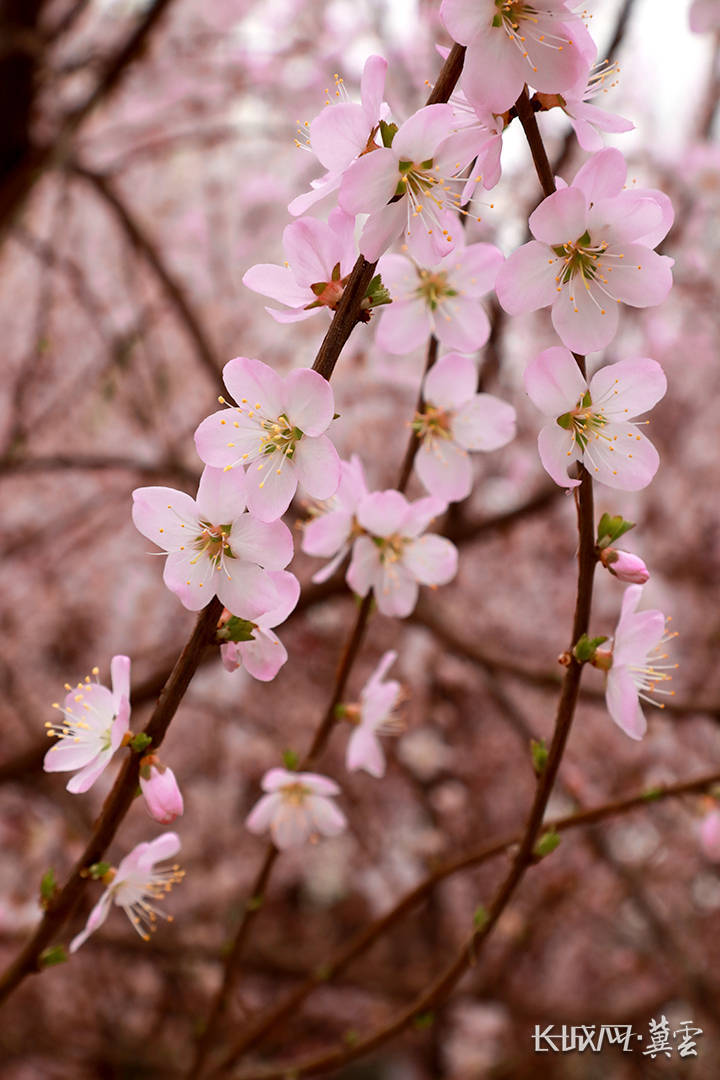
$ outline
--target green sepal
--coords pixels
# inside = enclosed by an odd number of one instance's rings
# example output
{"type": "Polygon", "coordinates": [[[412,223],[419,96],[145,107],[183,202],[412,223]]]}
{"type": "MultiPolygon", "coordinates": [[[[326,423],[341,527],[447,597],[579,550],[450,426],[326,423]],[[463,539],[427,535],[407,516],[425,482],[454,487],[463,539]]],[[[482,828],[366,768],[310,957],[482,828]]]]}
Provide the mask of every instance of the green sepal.
{"type": "Polygon", "coordinates": [[[565,430],[569,430],[572,425],[572,416],[569,412],[557,417],[556,422],[559,426],[565,430]]]}
{"type": "Polygon", "coordinates": [[[391,146],[395,135],[398,129],[398,125],[381,120],[380,119],[379,126],[383,146],[387,148],[391,146]]]}
{"type": "Polygon", "coordinates": [[[133,751],[139,753],[145,751],[152,742],[152,738],[144,732],[140,732],[133,736],[129,744],[133,751]]]}
{"type": "Polygon", "coordinates": [[[217,638],[224,642],[245,642],[254,640],[254,631],[256,628],[256,624],[244,619],[232,615],[231,617],[217,632],[217,638]]]}
{"type": "MultiPolygon", "coordinates": [[[[320,296],[326,290],[328,282],[318,282],[310,285],[311,290],[316,296],[320,296]]],[[[313,304],[308,306],[314,306],[313,304]]]]}
{"type": "Polygon", "coordinates": [[[282,757],[283,763],[286,769],[293,771],[297,770],[299,763],[299,756],[296,751],[288,748],[283,750],[282,757]]]}
{"type": "Polygon", "coordinates": [[[336,719],[342,719],[346,716],[347,712],[347,706],[342,703],[338,703],[334,708],[333,712],[336,719]]]}
{"type": "Polygon", "coordinates": [[[55,876],[54,870],[51,866],[42,876],[40,884],[40,904],[44,909],[48,908],[58,891],[58,885],[55,876]]]}
{"type": "Polygon", "coordinates": [[[545,740],[541,738],[538,740],[532,739],[530,744],[533,769],[535,773],[538,777],[542,775],[546,768],[549,752],[545,740]]]}
{"type": "Polygon", "coordinates": [[[576,247],[587,247],[591,242],[591,237],[587,229],[585,231],[575,242],[576,247]]]}
{"type": "Polygon", "coordinates": [[[544,858],[553,852],[559,846],[561,839],[559,833],[554,830],[550,830],[542,835],[537,842],[533,850],[533,854],[537,860],[544,858]]]}
{"type": "Polygon", "coordinates": [[[383,285],[381,275],[377,274],[371,280],[367,288],[364,299],[369,301],[368,307],[375,307],[391,303],[392,298],[387,288],[383,285]]]}
{"type": "Polygon", "coordinates": [[[500,14],[496,14],[492,20],[492,27],[497,28],[502,27],[502,19],[500,14]]]}
{"type": "Polygon", "coordinates": [[[57,945],[48,947],[39,954],[38,961],[39,965],[44,968],[67,962],[69,958],[66,950],[63,945],[57,945]]]}
{"type": "Polygon", "coordinates": [[[610,545],[631,529],[635,527],[635,523],[627,521],[620,515],[613,516],[604,512],[598,524],[597,541],[597,546],[602,549],[610,545]]]}
{"type": "Polygon", "coordinates": [[[331,274],[331,281],[335,282],[341,280],[341,263],[337,262],[333,268],[331,274]]]}
{"type": "Polygon", "coordinates": [[[100,861],[90,866],[88,870],[88,875],[95,880],[101,880],[108,872],[111,868],[111,864],[106,861],[100,861]]]}
{"type": "Polygon", "coordinates": [[[582,663],[589,662],[593,660],[598,647],[609,639],[607,636],[601,636],[590,638],[587,634],[583,634],[574,647],[573,652],[575,659],[582,663]]]}

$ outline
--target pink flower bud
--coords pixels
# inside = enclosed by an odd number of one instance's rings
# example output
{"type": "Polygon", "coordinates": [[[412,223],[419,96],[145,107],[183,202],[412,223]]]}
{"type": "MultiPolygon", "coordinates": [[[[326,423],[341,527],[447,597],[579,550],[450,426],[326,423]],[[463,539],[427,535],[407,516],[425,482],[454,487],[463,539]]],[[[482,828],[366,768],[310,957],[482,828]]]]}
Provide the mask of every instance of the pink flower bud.
{"type": "Polygon", "coordinates": [[[601,560],[603,564],[614,576],[627,583],[643,585],[649,580],[649,572],[643,560],[638,556],[628,552],[607,547],[601,553],[601,560]]]}
{"type": "Polygon", "coordinates": [[[704,819],[700,827],[700,845],[703,852],[707,858],[713,861],[720,861],[720,810],[714,808],[704,819]]]}
{"type": "Polygon", "coordinates": [[[169,768],[161,765],[155,757],[151,755],[141,762],[139,781],[148,812],[156,821],[165,824],[172,822],[176,817],[182,815],[184,808],[183,799],[173,771],[169,768]]]}

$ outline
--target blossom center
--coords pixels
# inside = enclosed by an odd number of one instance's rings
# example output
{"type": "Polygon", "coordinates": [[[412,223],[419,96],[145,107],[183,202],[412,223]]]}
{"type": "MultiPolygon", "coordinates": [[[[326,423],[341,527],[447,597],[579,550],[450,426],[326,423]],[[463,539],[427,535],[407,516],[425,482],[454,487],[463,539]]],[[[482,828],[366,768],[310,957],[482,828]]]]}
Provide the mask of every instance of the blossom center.
{"type": "Polygon", "coordinates": [[[575,408],[557,418],[557,424],[562,428],[571,432],[575,441],[583,451],[586,447],[591,437],[598,437],[599,432],[605,427],[608,421],[602,410],[593,405],[589,389],[578,402],[575,408]]]}
{"type": "Polygon", "coordinates": [[[229,540],[232,524],[214,525],[202,520],[200,523],[202,530],[193,542],[198,554],[191,562],[193,565],[197,561],[200,555],[206,555],[215,569],[221,567],[225,558],[235,558],[230,545],[229,540]]]}
{"type": "Polygon", "coordinates": [[[424,412],[417,412],[411,425],[420,439],[430,436],[450,438],[450,415],[445,411],[432,405],[426,405],[424,412]]]}
{"type": "Polygon", "coordinates": [[[292,805],[298,806],[302,804],[307,796],[311,794],[311,790],[306,786],[299,782],[295,782],[282,786],[280,790],[284,799],[292,805]]]}
{"type": "Polygon", "coordinates": [[[406,538],[397,533],[387,537],[372,537],[373,541],[379,549],[380,558],[383,563],[387,564],[391,564],[398,561],[401,557],[405,544],[406,538]]]}
{"type": "Polygon", "coordinates": [[[552,247],[555,252],[563,261],[563,266],[556,278],[558,284],[565,285],[578,275],[586,281],[593,281],[599,273],[598,261],[607,248],[607,242],[594,243],[587,230],[575,241],[552,247]]]}
{"type": "Polygon", "coordinates": [[[432,273],[423,269],[418,269],[418,275],[421,281],[415,290],[415,295],[425,300],[426,304],[433,312],[446,297],[453,297],[457,295],[457,291],[448,284],[446,272],[441,271],[432,273]]]}

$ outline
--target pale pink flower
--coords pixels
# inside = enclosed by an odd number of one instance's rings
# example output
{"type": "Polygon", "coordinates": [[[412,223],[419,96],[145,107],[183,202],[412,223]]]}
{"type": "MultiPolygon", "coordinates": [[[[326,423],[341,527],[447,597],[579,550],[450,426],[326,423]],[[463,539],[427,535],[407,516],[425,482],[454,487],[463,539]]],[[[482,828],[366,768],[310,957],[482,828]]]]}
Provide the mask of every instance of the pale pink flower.
{"type": "Polygon", "coordinates": [[[601,150],[604,144],[600,131],[618,133],[634,129],[634,125],[631,121],[591,103],[598,95],[608,93],[610,89],[617,85],[617,80],[610,82],[611,77],[619,73],[619,66],[605,61],[593,68],[589,75],[584,74],[576,85],[563,92],[560,100],[561,106],[570,120],[581,148],[592,153],[601,150]]]}
{"type": "Polygon", "coordinates": [[[325,433],[334,418],[334,397],[329,383],[313,370],[305,368],[294,370],[285,379],[259,360],[241,357],[228,361],[223,370],[224,383],[236,404],[206,417],[195,432],[195,443],[200,457],[206,464],[226,470],[247,465],[246,488],[248,509],[263,522],[273,522],[286,511],[300,482],[311,497],[325,500],[336,492],[340,478],[340,462],[334,446],[325,433]]]}
{"type": "Polygon", "coordinates": [[[287,651],[272,629],[284,622],[297,603],[301,588],[296,577],[287,571],[276,571],[269,574],[278,594],[278,602],[274,607],[253,620],[253,640],[240,642],[227,642],[221,646],[221,659],[226,670],[232,671],[243,665],[251,676],[261,681],[271,681],[288,659],[287,651]]]}
{"type": "Polygon", "coordinates": [[[182,880],[184,873],[177,865],[167,869],[155,869],[155,864],[175,856],[180,849],[180,842],[176,833],[171,832],[163,834],[152,841],[139,844],[121,861],[117,869],[110,869],[102,879],[107,887],[101,898],[90,913],[85,929],[70,942],[69,951],[73,953],[105,922],[113,902],[122,908],[136,931],[146,942],[156,929],[158,916],[172,922],[172,916],[166,915],[155,906],[156,901],[164,899],[173,886],[182,880]]]}
{"type": "Polygon", "coordinates": [[[340,484],[335,495],[311,510],[312,517],[303,527],[302,551],[317,557],[327,558],[331,561],[313,575],[312,581],[319,584],[332,576],[348,554],[354,540],[362,531],[357,521],[356,512],[360,501],[368,493],[361,460],[353,454],[349,462],[342,461],[340,484]]]}
{"type": "Polygon", "coordinates": [[[163,487],[140,488],[133,492],[133,521],[140,532],[168,553],[163,576],[166,585],[189,610],[196,611],[205,607],[215,594],[235,616],[253,620],[278,603],[277,589],[267,571],[283,570],[293,556],[291,532],[281,520],[265,523],[245,511],[246,485],[243,470],[226,471],[208,466],[203,470],[196,501],[183,492],[163,487]]]}
{"type": "Polygon", "coordinates": [[[646,732],[647,722],[640,704],[640,700],[663,707],[650,694],[674,694],[666,689],[658,689],[658,684],[671,681],[670,671],[677,668],[677,664],[665,664],[668,654],[662,650],[669,639],[675,635],[666,633],[666,618],[660,610],[636,611],[642,592],[642,585],[631,585],[625,590],[620,619],[616,627],[606,685],[606,705],[613,720],[631,739],[640,740],[646,732]]]}
{"type": "MultiPolygon", "coordinates": [[[[92,786],[107,766],[129,729],[130,658],[117,654],[111,661],[111,690],[88,677],[73,689],[67,683],[64,704],[54,703],[53,707],[63,714],[63,719],[56,723],[46,722],[49,736],[57,736],[59,740],[45,755],[43,769],[48,772],[80,770],[66,783],[67,790],[73,793],[83,793],[92,786]]],[[[98,668],[93,673],[97,678],[98,668]]]]}
{"type": "Polygon", "coordinates": [[[720,862],[720,809],[717,808],[710,811],[704,818],[699,828],[700,845],[703,852],[708,859],[716,862],[720,862]]]}
{"type": "Polygon", "coordinates": [[[346,752],[346,766],[349,771],[363,769],[375,778],[384,777],[386,765],[384,753],[377,735],[398,734],[400,727],[392,715],[401,697],[403,687],[395,680],[384,681],[384,677],[397,658],[396,651],[389,651],[384,654],[375,670],[361,692],[359,705],[346,707],[345,716],[355,725],[349,739],[346,752]]]}
{"type": "Polygon", "coordinates": [[[377,55],[371,55],[365,63],[361,81],[361,103],[357,104],[349,102],[343,81],[339,76],[335,76],[334,104],[329,96],[325,108],[312,121],[299,130],[303,140],[296,140],[297,147],[312,151],[327,171],[324,176],[311,182],[311,190],[293,200],[288,209],[292,215],[302,214],[314,204],[338,188],[344,172],[355,159],[376,145],[375,140],[380,120],[386,117],[387,111],[383,101],[387,60],[377,55]]]}
{"type": "Polygon", "coordinates": [[[163,765],[153,753],[141,759],[139,771],[139,782],[147,810],[151,817],[163,824],[169,824],[177,817],[183,814],[184,808],[183,798],[173,770],[163,765]]]}
{"type": "Polygon", "coordinates": [[[606,547],[600,553],[601,562],[613,576],[624,582],[641,585],[645,584],[649,579],[650,575],[644,562],[640,557],[627,551],[606,547]]]}
{"type": "Polygon", "coordinates": [[[303,217],[287,226],[283,234],[283,245],[287,260],[285,266],[270,264],[257,264],[247,271],[242,280],[247,287],[285,305],[293,310],[287,313],[266,306],[266,310],[279,323],[300,321],[313,316],[324,307],[328,311],[334,311],[342,296],[346,277],[353,268],[357,255],[354,239],[354,220],[337,207],[330,215],[327,223],[308,217],[303,217]]]}
{"type": "Polygon", "coordinates": [[[702,33],[720,30],[720,0],[693,0],[689,12],[689,21],[690,29],[696,33],[702,33]]]}
{"type": "Polygon", "coordinates": [[[463,73],[463,85],[468,97],[480,108],[502,113],[515,103],[526,83],[540,91],[548,93],[560,92],[575,84],[595,57],[596,48],[582,21],[563,0],[543,0],[541,8],[512,0],[443,0],[440,12],[442,21],[455,41],[468,46],[463,73]]]}
{"type": "Polygon", "coordinates": [[[622,191],[626,176],[626,164],[620,151],[608,148],[593,156],[578,172],[572,184],[547,197],[530,216],[529,227],[535,239],[516,250],[499,270],[496,285],[499,302],[509,314],[523,314],[552,304],[552,323],[566,348],[582,354],[606,348],[617,331],[620,302],[636,307],[659,305],[672,286],[672,260],[651,250],[667,233],[673,218],[670,200],[660,192],[644,189],[622,191]]]}
{"type": "Polygon", "coordinates": [[[460,88],[452,94],[448,102],[452,109],[454,130],[444,147],[449,153],[455,152],[458,159],[473,163],[471,174],[467,179],[460,198],[462,204],[467,203],[472,197],[479,183],[488,191],[496,186],[501,176],[501,157],[504,127],[503,114],[497,115],[486,109],[480,109],[471,103],[465,93],[460,88]]]}
{"type": "Polygon", "coordinates": [[[273,843],[279,850],[301,845],[319,834],[330,837],[337,835],[346,828],[346,818],[331,799],[340,793],[340,787],[333,781],[316,773],[291,771],[283,768],[273,768],[266,773],[261,783],[262,789],[266,792],[252,809],[245,823],[249,831],[258,835],[270,831],[273,843]]]}
{"type": "Polygon", "coordinates": [[[350,215],[369,214],[359,241],[360,250],[366,259],[374,262],[402,233],[412,254],[423,264],[431,264],[453,250],[459,226],[456,212],[465,180],[458,179],[455,192],[450,187],[452,180],[470,160],[457,159],[457,149],[444,150],[444,144],[453,127],[452,110],[448,104],[435,104],[420,109],[401,125],[395,134],[391,146],[378,148],[358,159],[344,173],[338,196],[340,206],[350,215]]]}
{"type": "Polygon", "coordinates": [[[567,477],[567,469],[575,461],[581,461],[593,477],[611,487],[631,491],[638,490],[650,483],[659,465],[659,456],[654,446],[630,421],[653,407],[665,394],[667,383],[660,364],[651,359],[624,360],[601,368],[587,383],[570,351],[561,347],[553,347],[540,353],[527,367],[524,378],[526,389],[532,401],[550,420],[538,436],[538,449],[543,466],[555,482],[564,487],[575,487],[581,481],[567,477]]]}
{"type": "Polygon", "coordinates": [[[358,524],[368,533],[355,540],[346,580],[355,593],[364,597],[372,588],[380,613],[403,618],[411,613],[417,601],[419,584],[432,585],[446,584],[453,579],[457,571],[458,555],[456,547],[446,538],[435,535],[422,535],[435,517],[447,508],[444,501],[431,496],[411,503],[400,493],[394,490],[369,493],[362,499],[357,510],[358,524]]]}
{"type": "Polygon", "coordinates": [[[493,451],[514,439],[516,428],[516,415],[513,407],[488,393],[476,393],[477,371],[472,359],[459,353],[448,353],[435,363],[426,376],[423,385],[424,409],[414,417],[413,427],[421,441],[414,463],[417,474],[430,494],[447,502],[462,500],[470,494],[473,480],[469,451],[493,451]]]}
{"type": "Polygon", "coordinates": [[[476,243],[465,247],[460,235],[455,250],[430,268],[423,268],[412,259],[402,255],[388,254],[383,256],[378,266],[384,284],[392,296],[392,303],[384,308],[376,336],[378,346],[394,354],[405,355],[425,342],[432,333],[448,348],[467,353],[474,352],[486,343],[490,334],[490,323],[480,298],[493,289],[498,271],[504,260],[499,250],[490,244],[476,243]]]}

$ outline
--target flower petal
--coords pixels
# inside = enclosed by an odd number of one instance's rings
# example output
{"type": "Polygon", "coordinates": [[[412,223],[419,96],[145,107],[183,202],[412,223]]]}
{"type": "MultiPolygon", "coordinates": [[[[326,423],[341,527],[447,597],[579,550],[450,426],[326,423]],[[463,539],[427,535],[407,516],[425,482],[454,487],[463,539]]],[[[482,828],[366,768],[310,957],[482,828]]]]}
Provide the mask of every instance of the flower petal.
{"type": "Polygon", "coordinates": [[[387,537],[400,530],[408,511],[408,503],[405,497],[399,492],[392,489],[370,493],[361,500],[357,509],[357,519],[364,529],[378,537],[387,537]]]}
{"type": "Polygon", "coordinates": [[[347,746],[345,763],[348,771],[364,770],[376,778],[382,778],[385,773],[386,765],[384,753],[380,742],[371,727],[364,725],[359,725],[352,730],[347,746]]]}
{"type": "Polygon", "coordinates": [[[433,104],[419,109],[400,126],[393,140],[392,151],[396,160],[413,162],[418,164],[433,158],[437,147],[448,135],[452,126],[452,108],[446,104],[433,104]]]}
{"type": "Polygon", "coordinates": [[[346,578],[347,583],[354,593],[363,597],[373,588],[380,575],[380,558],[377,546],[367,536],[362,536],[355,540],[353,547],[351,561],[347,571],[346,578]]]}
{"type": "Polygon", "coordinates": [[[564,348],[555,346],[545,350],[533,359],[525,370],[524,377],[525,388],[533,403],[547,416],[556,418],[575,408],[587,390],[587,383],[570,351],[564,348]]]}
{"type": "MultiPolygon", "coordinates": [[[[245,512],[234,521],[229,540],[235,559],[257,564],[270,571],[283,571],[290,561],[293,553],[292,533],[282,521],[264,522],[245,512]]],[[[234,561],[229,559],[228,566],[232,569],[234,561]]]]}
{"type": "Polygon", "coordinates": [[[401,561],[419,583],[427,585],[439,585],[446,584],[454,578],[457,572],[458,552],[454,544],[446,538],[432,534],[423,536],[406,545],[401,556],[401,561]]]}
{"type": "Polygon", "coordinates": [[[602,403],[602,409],[607,419],[627,421],[650,410],[664,395],[667,389],[667,381],[660,364],[649,358],[619,361],[600,369],[592,378],[589,386],[592,400],[595,405],[602,403]]]}
{"type": "Polygon", "coordinates": [[[647,722],[639,703],[637,689],[627,668],[613,665],[608,673],[605,694],[607,707],[613,721],[631,738],[637,741],[641,740],[647,729],[647,722]]]}
{"type": "Polygon", "coordinates": [[[329,799],[319,796],[308,796],[305,800],[306,810],[314,831],[326,836],[331,837],[338,835],[346,828],[347,820],[341,810],[329,799]]]}
{"type": "Polygon", "coordinates": [[[324,500],[333,496],[337,491],[341,476],[340,459],[332,442],[326,434],[313,438],[306,435],[296,446],[294,461],[298,478],[307,493],[316,499],[324,500]]]}
{"type": "Polygon", "coordinates": [[[275,521],[283,515],[288,508],[297,488],[298,474],[293,460],[288,459],[279,449],[272,453],[264,456],[250,467],[246,475],[247,485],[247,501],[249,511],[262,522],[270,523],[275,521]]]}
{"type": "Polygon", "coordinates": [[[423,396],[426,402],[444,410],[454,410],[472,398],[475,393],[478,378],[476,364],[470,357],[452,352],[441,357],[430,370],[424,379],[423,396]]]}
{"type": "Polygon", "coordinates": [[[530,312],[554,303],[557,297],[555,261],[552,251],[546,245],[536,241],[531,241],[512,253],[505,263],[500,269],[496,281],[496,290],[499,302],[506,312],[513,315],[530,312]]]}
{"type": "Polygon", "coordinates": [[[223,380],[230,394],[238,406],[242,405],[246,399],[249,409],[260,411],[264,416],[275,419],[280,415],[283,407],[283,380],[270,366],[254,358],[238,357],[229,361],[223,368],[223,380]]]}
{"type": "Polygon", "coordinates": [[[332,421],[334,413],[334,396],[330,384],[317,372],[309,368],[301,368],[290,372],[285,381],[284,403],[286,414],[291,422],[308,436],[319,436],[325,431],[332,421]]]}
{"type": "Polygon", "coordinates": [[[112,892],[107,888],[99,900],[90,913],[85,928],[70,941],[69,951],[72,955],[87,940],[89,936],[103,924],[109,913],[112,903],[112,892]]]}
{"type": "Polygon", "coordinates": [[[253,641],[237,643],[237,649],[249,674],[257,680],[267,682],[273,680],[282,666],[286,663],[288,656],[287,651],[275,634],[270,630],[257,629],[253,641]]]}
{"type": "Polygon", "coordinates": [[[339,205],[347,213],[354,216],[360,213],[372,213],[381,210],[393,196],[399,179],[399,173],[397,157],[390,148],[380,148],[356,160],[344,173],[338,196],[339,205]]]}
{"type": "Polygon", "coordinates": [[[440,304],[434,318],[436,336],[447,348],[466,353],[475,352],[488,342],[491,330],[490,322],[482,305],[479,301],[461,295],[456,297],[448,297],[440,304]]]}
{"type": "Polygon", "coordinates": [[[626,180],[627,168],[624,157],[619,150],[612,148],[607,148],[594,155],[577,172],[571,186],[579,189],[583,192],[588,204],[596,202],[601,198],[618,195],[622,190],[626,180]]]}
{"type": "Polygon", "coordinates": [[[376,344],[382,349],[395,355],[406,355],[426,342],[432,327],[430,314],[424,299],[416,298],[408,300],[394,300],[393,303],[383,309],[376,336],[376,344]]]}
{"type": "Polygon", "coordinates": [[[366,222],[360,237],[359,246],[360,251],[368,261],[373,262],[379,258],[399,236],[405,225],[407,217],[406,199],[402,198],[398,202],[389,204],[370,214],[366,222]]]}
{"type": "Polygon", "coordinates": [[[619,320],[618,305],[615,300],[600,293],[597,284],[588,289],[581,278],[576,277],[563,287],[553,305],[551,315],[553,325],[564,345],[573,352],[584,354],[604,349],[615,336],[619,320]]]}
{"type": "Polygon", "coordinates": [[[506,445],[516,436],[516,413],[512,406],[491,394],[482,393],[476,395],[460,408],[451,420],[451,434],[465,450],[491,451],[506,445]]]}
{"type": "Polygon", "coordinates": [[[331,172],[342,172],[357,158],[366,146],[373,124],[369,122],[365,111],[361,105],[348,102],[342,102],[325,107],[310,124],[310,140],[312,149],[322,165],[331,172]]]}
{"type": "Polygon", "coordinates": [[[572,186],[557,191],[543,200],[529,218],[529,228],[536,240],[541,241],[549,245],[559,245],[577,240],[586,231],[586,203],[582,191],[572,186]]]}
{"type": "Polygon", "coordinates": [[[233,615],[243,619],[254,620],[277,605],[279,601],[278,592],[269,573],[255,565],[238,560],[232,567],[231,577],[224,574],[218,575],[217,594],[223,604],[233,615]]]}
{"type": "Polygon", "coordinates": [[[538,438],[538,451],[543,466],[553,480],[560,486],[570,488],[579,486],[580,481],[576,479],[570,479],[567,474],[567,470],[571,463],[577,460],[580,456],[571,433],[553,422],[545,426],[540,432],[538,438]]]}
{"type": "Polygon", "coordinates": [[[251,290],[293,308],[301,308],[311,302],[313,297],[305,286],[299,285],[297,280],[290,268],[278,266],[273,264],[256,264],[248,269],[242,279],[242,283],[251,290]]]}
{"type": "Polygon", "coordinates": [[[186,542],[188,533],[197,526],[198,516],[195,501],[187,494],[168,487],[146,487],[135,489],[132,494],[133,499],[132,518],[138,531],[166,551],[176,549],[186,542]]]}
{"type": "Polygon", "coordinates": [[[201,476],[197,497],[197,510],[202,519],[213,525],[229,524],[241,515],[245,509],[245,473],[239,468],[228,470],[206,466],[201,476]]]}
{"type": "Polygon", "coordinates": [[[446,502],[460,501],[468,497],[472,488],[472,467],[467,452],[450,439],[429,436],[424,438],[416,456],[414,465],[418,476],[428,492],[446,502]]]}
{"type": "Polygon", "coordinates": [[[647,486],[654,476],[659,465],[659,456],[653,444],[631,423],[611,423],[590,439],[583,453],[584,464],[594,478],[615,489],[629,491],[639,490],[647,486]]]}

